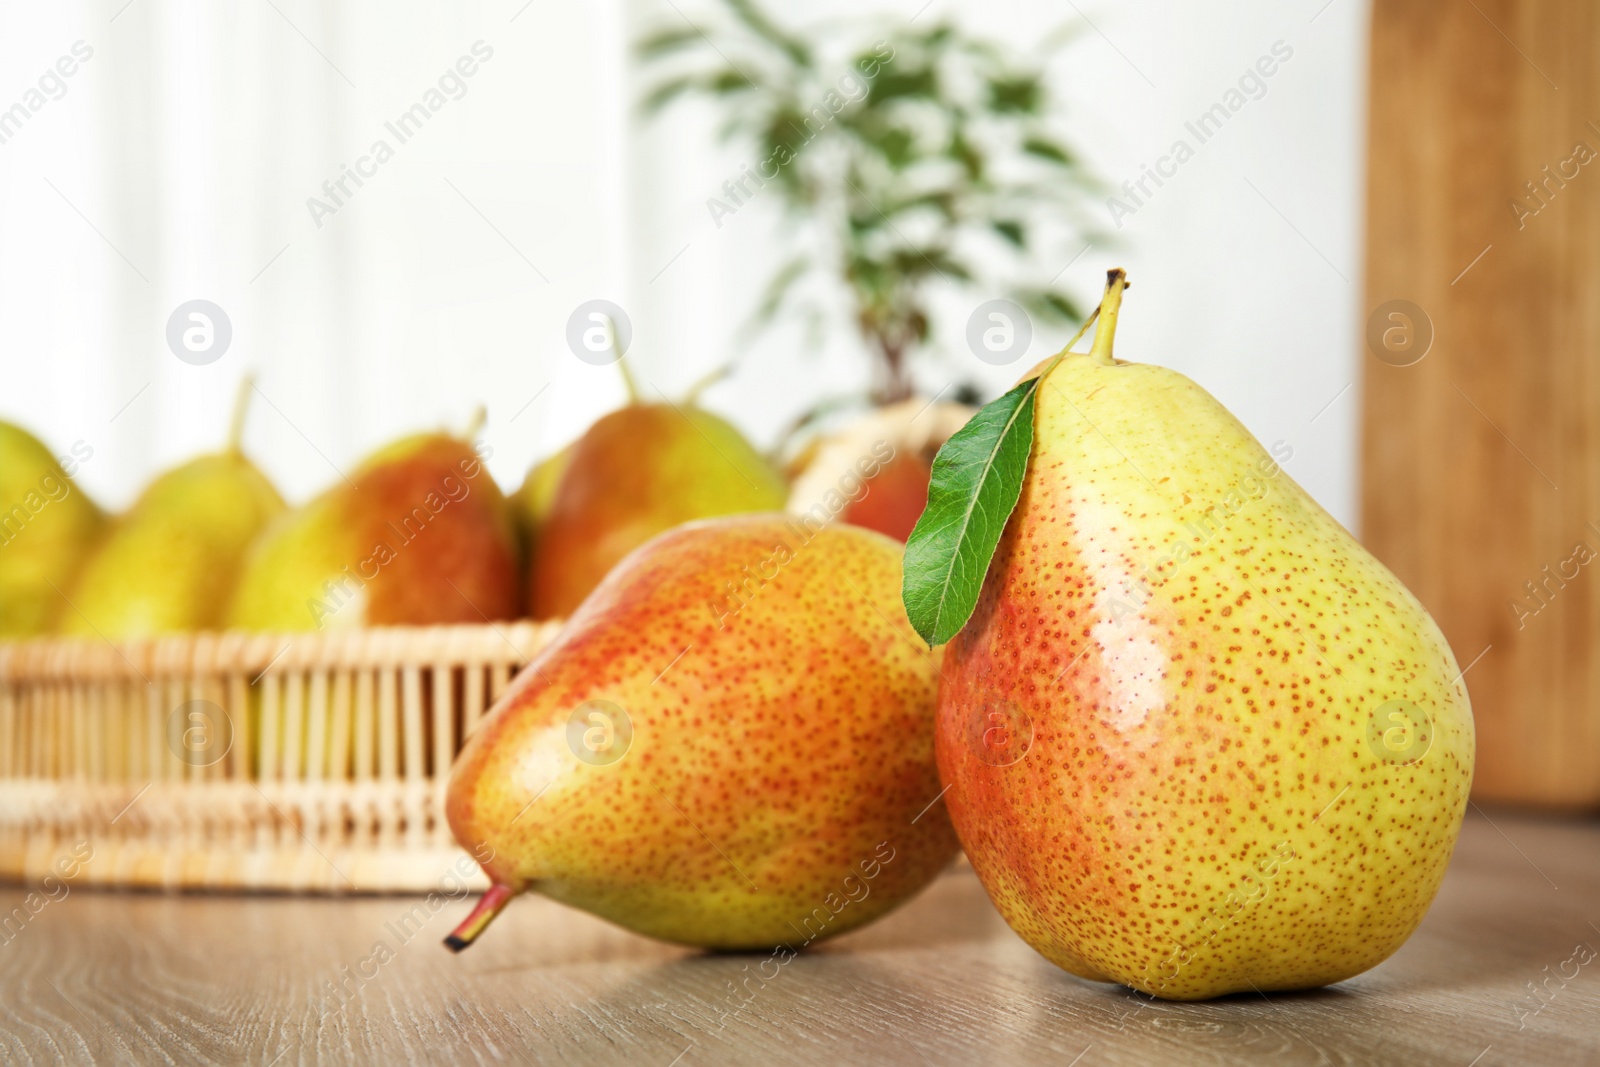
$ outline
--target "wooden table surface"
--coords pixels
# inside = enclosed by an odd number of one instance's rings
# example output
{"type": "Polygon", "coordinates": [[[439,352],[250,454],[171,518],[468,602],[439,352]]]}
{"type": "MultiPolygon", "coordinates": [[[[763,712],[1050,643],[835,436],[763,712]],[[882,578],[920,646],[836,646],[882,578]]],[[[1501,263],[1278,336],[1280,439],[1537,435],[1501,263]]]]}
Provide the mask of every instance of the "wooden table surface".
{"type": "MultiPolygon", "coordinates": [[[[1151,1002],[1121,988],[1078,981],[1043,961],[1006,928],[969,869],[951,870],[917,900],[876,924],[790,961],[769,983],[739,984],[762,956],[707,956],[647,941],[540,898],[519,899],[471,951],[452,957],[438,942],[468,907],[464,901],[393,897],[345,899],[129,894],[78,889],[48,904],[0,944],[0,1063],[557,1063],[681,1067],[709,1064],[1139,1064],[1391,1064],[1487,1067],[1600,1061],[1600,821],[1541,819],[1493,811],[1471,816],[1441,894],[1420,930],[1391,961],[1338,987],[1298,994],[1237,996],[1199,1005],[1151,1002]]],[[[9,913],[25,891],[3,887],[0,908],[9,913]]]]}

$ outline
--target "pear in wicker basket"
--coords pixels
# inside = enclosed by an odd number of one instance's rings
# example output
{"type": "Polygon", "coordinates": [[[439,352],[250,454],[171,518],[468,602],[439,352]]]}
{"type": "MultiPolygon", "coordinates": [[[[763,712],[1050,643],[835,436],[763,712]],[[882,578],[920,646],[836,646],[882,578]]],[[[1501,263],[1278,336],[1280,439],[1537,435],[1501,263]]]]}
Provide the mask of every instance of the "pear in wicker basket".
{"type": "Polygon", "coordinates": [[[521,486],[507,496],[521,531],[525,562],[530,562],[536,553],[540,536],[550,515],[561,479],[569,465],[575,446],[574,442],[535,464],[527,473],[521,486]]]}
{"type": "Polygon", "coordinates": [[[156,478],[115,525],[84,566],[67,612],[62,615],[62,630],[70,634],[118,639],[218,628],[226,612],[228,598],[251,542],[270,521],[284,511],[284,502],[269,480],[241,451],[240,440],[253,382],[246,377],[240,389],[228,444],[222,451],[196,458],[156,478]]]}
{"type": "Polygon", "coordinates": [[[618,561],[655,535],[686,521],[742,513],[774,510],[783,506],[788,489],[780,474],[729,422],[689,402],[632,403],[601,418],[575,443],[549,499],[531,568],[530,609],[536,619],[567,618],[618,561]]]}
{"type": "Polygon", "coordinates": [[[512,618],[519,614],[520,570],[516,531],[509,506],[470,442],[441,432],[406,437],[376,452],[345,479],[299,509],[286,514],[265,531],[252,548],[232,603],[231,624],[245,630],[295,631],[372,626],[471,623],[512,618]]]}
{"type": "Polygon", "coordinates": [[[73,482],[64,466],[75,467],[93,456],[93,446],[81,440],[74,444],[70,455],[58,460],[41,441],[16,425],[0,421],[0,581],[0,637],[22,637],[46,632],[66,606],[63,594],[106,525],[103,511],[73,482]]]}

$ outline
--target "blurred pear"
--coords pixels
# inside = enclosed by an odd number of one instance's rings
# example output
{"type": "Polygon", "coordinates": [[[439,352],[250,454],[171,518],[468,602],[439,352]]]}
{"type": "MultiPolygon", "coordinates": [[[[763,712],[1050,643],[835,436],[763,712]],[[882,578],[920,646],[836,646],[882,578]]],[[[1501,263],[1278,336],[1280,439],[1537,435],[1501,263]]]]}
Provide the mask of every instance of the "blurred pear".
{"type": "Polygon", "coordinates": [[[904,542],[926,506],[932,460],[944,443],[967,423],[976,410],[965,404],[917,398],[851,416],[839,425],[817,430],[790,461],[791,483],[789,511],[824,524],[835,519],[869,528],[904,542]]]}
{"type": "Polygon", "coordinates": [[[302,507],[286,514],[266,530],[253,546],[230,613],[231,625],[252,630],[293,631],[384,625],[421,625],[508,619],[519,615],[520,573],[516,528],[511,508],[469,441],[440,432],[408,436],[377,451],[348,477],[302,507]]]}
{"type": "Polygon", "coordinates": [[[103,532],[107,520],[102,510],[75,485],[67,472],[93,456],[93,448],[83,441],[74,442],[70,455],[57,459],[38,439],[16,425],[0,421],[0,581],[0,637],[22,637],[47,632],[65,608],[64,594],[68,592],[80,565],[103,532]]]}
{"type": "Polygon", "coordinates": [[[254,382],[246,377],[238,393],[228,445],[223,451],[194,459],[157,477],[126,513],[116,519],[108,535],[87,561],[78,579],[70,608],[60,616],[62,632],[116,639],[219,628],[246,551],[258,532],[286,507],[268,478],[239,450],[243,424],[254,382]]]}
{"type": "Polygon", "coordinates": [[[688,401],[684,404],[635,402],[600,419],[573,444],[538,531],[537,545],[530,571],[530,607],[535,619],[561,618],[570,615],[619,560],[657,534],[688,521],[736,514],[781,509],[789,493],[783,477],[730,423],[688,401]]]}
{"type": "Polygon", "coordinates": [[[539,536],[550,513],[561,478],[569,465],[574,448],[574,444],[569,444],[556,453],[537,463],[527,474],[521,486],[509,497],[523,538],[524,560],[530,563],[535,552],[539,536]]]}
{"type": "Polygon", "coordinates": [[[865,485],[865,495],[847,505],[840,516],[843,521],[877,531],[902,542],[906,541],[926,506],[931,473],[930,462],[915,453],[899,453],[886,463],[865,485]]]}

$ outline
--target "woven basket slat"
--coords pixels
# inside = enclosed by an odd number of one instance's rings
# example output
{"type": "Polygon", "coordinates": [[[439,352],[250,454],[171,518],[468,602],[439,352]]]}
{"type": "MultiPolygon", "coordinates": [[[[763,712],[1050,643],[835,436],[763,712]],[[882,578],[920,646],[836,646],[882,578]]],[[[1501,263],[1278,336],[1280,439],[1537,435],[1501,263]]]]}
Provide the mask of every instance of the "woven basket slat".
{"type": "Polygon", "coordinates": [[[29,694],[29,705],[32,718],[30,731],[31,749],[31,773],[48,777],[62,777],[54,759],[58,746],[54,740],[59,726],[48,712],[49,688],[47,684],[40,686],[29,694]]]}
{"type": "MultiPolygon", "coordinates": [[[[112,724],[105,708],[107,695],[103,687],[89,685],[85,683],[74,683],[72,687],[72,701],[82,709],[86,738],[105,738],[112,724]]],[[[103,783],[108,781],[111,773],[110,754],[103,744],[88,744],[85,751],[87,777],[92,783],[103,783]]]]}
{"type": "Polygon", "coordinates": [[[284,781],[292,781],[304,777],[306,764],[304,750],[305,734],[304,675],[298,669],[285,674],[283,681],[283,708],[282,723],[283,733],[280,750],[281,760],[279,778],[284,781]]]}
{"type": "Polygon", "coordinates": [[[21,759],[21,774],[44,776],[42,740],[35,735],[42,727],[42,719],[38,715],[34,705],[42,697],[37,689],[30,688],[18,692],[20,719],[19,728],[19,752],[21,759]]]}
{"type": "Polygon", "coordinates": [[[128,750],[128,772],[124,780],[131,781],[137,779],[149,780],[155,777],[158,769],[152,759],[148,727],[144,710],[146,695],[145,687],[131,678],[121,682],[111,681],[100,683],[109,685],[119,694],[123,715],[123,722],[128,750]]]}
{"type": "Polygon", "coordinates": [[[485,673],[487,668],[480,662],[469,662],[464,669],[464,697],[463,736],[469,736],[482,716],[486,705],[485,698],[485,673]]]}
{"type": "MultiPolygon", "coordinates": [[[[152,673],[157,680],[149,688],[147,703],[149,739],[153,756],[159,763],[161,769],[159,777],[169,781],[180,781],[186,778],[186,765],[170,743],[173,733],[177,733],[180,740],[185,737],[189,723],[175,712],[187,701],[184,684],[186,679],[182,676],[168,677],[161,674],[161,668],[153,666],[152,673]],[[178,718],[175,726],[168,720],[178,718]]],[[[170,663],[165,665],[167,670],[174,669],[170,663]]]]}
{"type": "Polygon", "coordinates": [[[38,727],[35,732],[36,765],[40,767],[43,773],[59,778],[66,777],[64,734],[65,728],[59,717],[54,714],[54,691],[52,685],[46,684],[39,688],[34,701],[35,714],[39,716],[38,727]]]}
{"type": "Polygon", "coordinates": [[[14,691],[12,686],[0,685],[0,778],[17,777],[20,769],[17,762],[20,740],[18,734],[14,691]]]}
{"type": "MultiPolygon", "coordinates": [[[[242,779],[249,776],[254,750],[253,731],[247,728],[233,730],[232,744],[225,758],[225,778],[242,779]]],[[[249,718],[247,711],[250,697],[249,680],[242,671],[224,669],[226,680],[226,700],[224,706],[233,722],[248,724],[249,718]]]]}
{"type": "Polygon", "coordinates": [[[392,670],[385,670],[378,673],[378,759],[377,778],[387,781],[399,776],[399,707],[397,678],[392,670]]]}
{"type": "Polygon", "coordinates": [[[431,702],[433,730],[430,749],[432,764],[432,777],[437,781],[445,778],[438,765],[447,759],[447,754],[456,751],[456,723],[459,713],[455,698],[456,682],[459,668],[452,666],[447,669],[435,669],[431,676],[432,683],[431,702]]]}
{"type": "Polygon", "coordinates": [[[376,702],[375,692],[376,682],[374,672],[364,669],[356,672],[356,726],[355,747],[356,759],[354,777],[356,781],[372,780],[376,773],[376,702]]]}
{"type": "Polygon", "coordinates": [[[16,687],[8,687],[15,718],[12,735],[16,744],[10,755],[14,769],[11,773],[18,777],[30,774],[33,770],[33,756],[32,741],[28,731],[32,721],[29,711],[29,702],[32,698],[30,692],[16,687]]]}
{"type": "Polygon", "coordinates": [[[53,682],[44,686],[40,694],[41,714],[47,716],[48,728],[45,761],[47,772],[62,778],[73,778],[70,718],[64,714],[61,704],[59,683],[53,682]]]}
{"type": "Polygon", "coordinates": [[[59,683],[54,686],[52,695],[57,714],[61,715],[68,737],[69,775],[74,778],[87,779],[90,760],[88,750],[88,725],[86,721],[86,709],[77,699],[76,686],[70,683],[59,683]]]}
{"type": "Polygon", "coordinates": [[[330,751],[328,765],[328,774],[331,779],[344,780],[350,775],[351,759],[350,734],[352,727],[353,673],[347,670],[336,670],[334,674],[330,729],[330,751]]]}
{"type": "Polygon", "coordinates": [[[264,675],[261,696],[259,775],[264,781],[281,780],[283,776],[284,719],[284,678],[282,673],[273,671],[264,675]]]}
{"type": "Polygon", "coordinates": [[[320,782],[328,778],[329,738],[328,692],[329,686],[328,672],[314,671],[309,676],[309,701],[307,713],[306,779],[311,782],[320,782]]]}
{"type": "Polygon", "coordinates": [[[424,776],[423,723],[423,706],[420,670],[414,665],[407,665],[402,670],[403,771],[405,779],[418,782],[424,776]]]}
{"type": "Polygon", "coordinates": [[[77,846],[94,850],[76,877],[91,884],[341,893],[430,890],[461,874],[443,809],[449,767],[462,742],[528,659],[552,639],[559,627],[521,622],[501,625],[373,629],[306,635],[202,634],[117,643],[77,638],[0,642],[0,880],[37,880],[60,871],[77,846]],[[213,706],[226,715],[219,723],[188,713],[213,706]]]}

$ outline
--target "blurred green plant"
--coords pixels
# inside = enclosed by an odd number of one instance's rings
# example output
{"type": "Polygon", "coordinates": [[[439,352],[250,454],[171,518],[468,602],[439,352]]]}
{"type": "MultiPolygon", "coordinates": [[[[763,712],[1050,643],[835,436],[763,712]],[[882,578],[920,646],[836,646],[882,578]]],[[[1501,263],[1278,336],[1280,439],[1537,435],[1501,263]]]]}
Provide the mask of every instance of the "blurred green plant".
{"type": "Polygon", "coordinates": [[[831,277],[843,282],[854,322],[874,359],[873,400],[885,404],[913,394],[912,358],[928,349],[933,327],[928,307],[940,289],[1009,297],[1043,322],[1081,322],[1082,312],[1066,292],[1038,278],[1059,272],[1068,251],[1107,240],[1086,209],[1103,190],[1055,128],[1061,116],[1044,80],[1043,60],[1068,37],[1060,33],[1044,55],[1031,57],[943,22],[920,30],[908,23],[885,25],[874,34],[860,23],[795,31],[780,26],[750,0],[722,0],[725,18],[701,26],[683,18],[642,38],[635,47],[652,81],[641,107],[651,117],[684,97],[710,98],[723,113],[719,135],[752,151],[754,160],[707,202],[717,226],[751,199],[774,191],[789,222],[817,227],[817,240],[776,269],[753,316],[759,328],[791,312],[804,315],[816,331],[824,320],[815,280],[831,277]]]}

